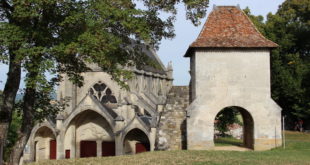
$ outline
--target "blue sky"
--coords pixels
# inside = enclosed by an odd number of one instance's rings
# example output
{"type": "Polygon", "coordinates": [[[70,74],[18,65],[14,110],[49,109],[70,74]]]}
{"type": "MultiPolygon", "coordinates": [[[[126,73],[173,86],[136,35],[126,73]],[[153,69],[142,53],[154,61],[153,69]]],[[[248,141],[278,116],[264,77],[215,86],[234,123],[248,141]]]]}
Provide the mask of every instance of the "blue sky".
{"type": "MultiPolygon", "coordinates": [[[[205,17],[201,22],[203,23],[197,27],[193,26],[190,21],[185,19],[185,15],[184,6],[180,5],[178,12],[177,20],[175,23],[175,29],[176,37],[171,40],[162,40],[159,51],[157,53],[165,65],[171,60],[174,68],[174,85],[188,85],[190,80],[189,69],[189,58],[185,58],[183,57],[188,47],[197,37],[206,19],[205,17]]],[[[211,12],[214,4],[218,6],[223,5],[233,5],[235,6],[239,4],[242,10],[248,6],[254,15],[261,15],[265,17],[269,12],[275,13],[277,10],[279,5],[285,1],[283,0],[210,0],[209,8],[207,13],[211,12]]]]}
{"type": "MultiPolygon", "coordinates": [[[[160,47],[157,53],[165,65],[171,60],[173,65],[174,71],[174,85],[188,85],[190,77],[189,72],[189,58],[184,58],[183,56],[187,49],[190,44],[195,40],[199,33],[206,19],[201,20],[202,24],[196,27],[192,25],[190,21],[185,19],[185,15],[184,6],[180,4],[178,7],[178,12],[177,19],[175,23],[175,29],[176,37],[171,40],[162,40],[160,47]]],[[[283,0],[210,0],[210,3],[207,14],[211,12],[214,4],[219,6],[222,5],[233,5],[235,6],[239,4],[242,9],[246,8],[248,6],[254,15],[261,15],[266,16],[270,12],[275,13],[277,10],[279,5],[285,1],[283,0]]],[[[0,63],[0,90],[3,90],[6,79],[6,74],[8,69],[6,65],[0,63]]]]}

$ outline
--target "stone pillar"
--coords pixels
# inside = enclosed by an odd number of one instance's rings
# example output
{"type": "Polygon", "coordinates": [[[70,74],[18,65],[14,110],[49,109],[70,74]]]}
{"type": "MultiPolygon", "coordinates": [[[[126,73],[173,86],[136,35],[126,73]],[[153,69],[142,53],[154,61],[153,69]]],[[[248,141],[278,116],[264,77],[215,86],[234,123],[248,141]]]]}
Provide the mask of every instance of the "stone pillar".
{"type": "Polygon", "coordinates": [[[34,142],[35,144],[34,140],[30,139],[31,137],[29,139],[29,143],[30,157],[29,158],[31,162],[34,162],[35,160],[35,154],[34,156],[35,152],[34,149],[35,151],[35,147],[34,142]]]}
{"type": "Polygon", "coordinates": [[[57,146],[57,152],[56,157],[57,155],[57,160],[59,159],[63,159],[65,158],[64,151],[64,139],[62,135],[60,133],[59,136],[58,134],[56,138],[57,146]]]}
{"type": "Polygon", "coordinates": [[[80,142],[78,141],[75,142],[76,145],[75,150],[75,155],[76,153],[75,158],[80,158],[80,142]]]}
{"type": "Polygon", "coordinates": [[[115,136],[115,155],[117,156],[125,154],[123,152],[123,143],[121,138],[121,134],[119,134],[115,136]]]}
{"type": "Polygon", "coordinates": [[[168,78],[173,79],[173,70],[172,61],[169,61],[168,65],[167,66],[167,72],[166,70],[168,77],[168,78]]]}
{"type": "MultiPolygon", "coordinates": [[[[119,133],[115,135],[115,154],[116,156],[121,155],[123,155],[123,143],[121,139],[121,133],[119,133]]],[[[123,130],[124,124],[124,119],[120,116],[119,116],[115,119],[115,123],[116,125],[114,131],[115,132],[117,132],[121,130],[122,128],[123,130]]]]}
{"type": "Polygon", "coordinates": [[[154,151],[155,147],[156,133],[157,129],[155,128],[151,128],[151,131],[149,136],[150,146],[150,151],[154,151]]]}
{"type": "Polygon", "coordinates": [[[101,143],[102,145],[102,140],[96,140],[97,148],[97,157],[101,157],[102,155],[102,147],[101,143]]]}
{"type": "Polygon", "coordinates": [[[63,128],[63,119],[64,119],[62,115],[58,115],[56,118],[56,127],[57,133],[56,137],[57,151],[56,155],[57,159],[63,159],[65,158],[64,151],[64,140],[65,130],[63,128]]]}
{"type": "Polygon", "coordinates": [[[71,146],[70,149],[70,158],[76,158],[76,126],[74,124],[71,126],[72,132],[71,146]]]}

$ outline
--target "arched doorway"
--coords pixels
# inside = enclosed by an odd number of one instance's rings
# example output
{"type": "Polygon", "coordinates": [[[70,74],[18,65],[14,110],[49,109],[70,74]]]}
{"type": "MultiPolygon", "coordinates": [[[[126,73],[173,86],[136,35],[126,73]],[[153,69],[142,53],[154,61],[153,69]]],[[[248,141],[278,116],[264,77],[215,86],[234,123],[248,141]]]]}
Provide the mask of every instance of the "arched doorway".
{"type": "Polygon", "coordinates": [[[136,154],[138,153],[150,151],[150,144],[148,136],[142,131],[139,129],[135,128],[128,132],[125,137],[123,142],[124,154],[136,154]]]}
{"type": "Polygon", "coordinates": [[[34,136],[34,161],[42,160],[47,159],[56,159],[57,149],[56,150],[57,145],[56,138],[52,130],[49,128],[45,126],[43,126],[37,130],[34,136]]]}
{"type": "Polygon", "coordinates": [[[254,149],[254,123],[253,119],[251,115],[248,111],[243,108],[236,106],[232,106],[230,107],[226,107],[221,110],[216,116],[214,122],[214,142],[216,147],[219,146],[235,146],[242,147],[250,149],[254,149]]]}
{"type": "Polygon", "coordinates": [[[115,156],[115,139],[113,131],[111,127],[107,121],[103,116],[96,112],[91,110],[85,110],[74,117],[70,123],[67,130],[65,134],[65,158],[86,157],[111,156],[115,156]]]}

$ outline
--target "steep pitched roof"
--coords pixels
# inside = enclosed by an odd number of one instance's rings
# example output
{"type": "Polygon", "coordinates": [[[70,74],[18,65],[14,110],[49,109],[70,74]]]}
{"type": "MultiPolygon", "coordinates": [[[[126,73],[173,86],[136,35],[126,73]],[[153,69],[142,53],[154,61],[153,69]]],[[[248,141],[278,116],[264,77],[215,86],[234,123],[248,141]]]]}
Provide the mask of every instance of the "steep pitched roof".
{"type": "Polygon", "coordinates": [[[132,41],[132,45],[128,48],[131,49],[132,49],[137,46],[139,47],[142,53],[144,53],[145,57],[146,57],[144,63],[145,61],[145,65],[141,66],[137,69],[140,69],[149,72],[157,73],[162,75],[166,75],[166,69],[162,62],[156,53],[156,52],[153,47],[147,44],[143,43],[139,43],[139,44],[134,41],[132,41]]]}
{"type": "Polygon", "coordinates": [[[166,75],[165,69],[166,71],[166,69],[162,62],[156,53],[156,51],[150,46],[144,45],[142,51],[145,53],[148,58],[147,60],[146,58],[146,65],[142,66],[141,70],[142,68],[145,71],[153,72],[154,73],[158,73],[164,75],[166,75]]]}
{"type": "Polygon", "coordinates": [[[209,15],[207,20],[204,25],[198,37],[189,47],[184,57],[189,57],[190,51],[194,48],[274,48],[278,46],[278,45],[271,41],[267,39],[256,29],[254,25],[251,21],[242,10],[235,6],[217,6],[209,15]]]}

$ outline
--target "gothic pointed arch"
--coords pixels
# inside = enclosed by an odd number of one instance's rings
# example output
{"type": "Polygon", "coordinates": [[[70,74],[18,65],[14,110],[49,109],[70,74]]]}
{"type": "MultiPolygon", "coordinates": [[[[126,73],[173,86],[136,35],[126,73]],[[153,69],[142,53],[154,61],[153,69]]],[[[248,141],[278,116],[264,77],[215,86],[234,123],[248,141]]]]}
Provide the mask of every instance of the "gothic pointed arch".
{"type": "Polygon", "coordinates": [[[33,129],[29,139],[30,139],[30,151],[31,155],[30,156],[33,161],[43,160],[46,159],[56,159],[56,144],[57,146],[56,138],[57,134],[55,129],[53,125],[46,121],[45,122],[37,124],[33,129]]]}
{"type": "Polygon", "coordinates": [[[120,133],[122,137],[122,141],[123,139],[128,132],[133,129],[137,128],[144,132],[148,137],[149,135],[149,134],[151,126],[152,123],[150,122],[145,121],[136,114],[135,115],[128,123],[127,126],[123,128],[123,129],[118,132],[119,133],[120,133]]]}
{"type": "Polygon", "coordinates": [[[30,139],[34,137],[35,134],[38,130],[39,129],[42,127],[46,127],[51,130],[54,136],[57,136],[56,131],[54,127],[54,125],[47,121],[44,121],[44,122],[36,124],[32,130],[30,137],[30,139]]]}
{"type": "MultiPolygon", "coordinates": [[[[108,123],[111,128],[114,129],[115,123],[114,119],[118,116],[115,114],[117,116],[111,115],[108,112],[110,111],[105,110],[104,107],[99,107],[99,105],[94,104],[96,105],[91,105],[79,106],[72,112],[64,122],[63,125],[63,130],[66,130],[68,127],[71,121],[78,115],[84,112],[85,111],[93,111],[97,113],[107,120],[108,123]]],[[[89,97],[91,96],[87,96],[85,97],[89,97]]]]}
{"type": "Polygon", "coordinates": [[[105,150],[107,144],[112,145],[110,144],[115,144],[115,137],[113,128],[109,123],[107,119],[101,114],[96,111],[91,109],[86,110],[82,111],[73,117],[72,119],[66,127],[66,130],[64,130],[64,149],[68,155],[66,158],[81,157],[95,157],[99,155],[104,155],[102,151],[106,151],[109,156],[115,155],[115,153],[109,153],[108,150],[105,150]]]}
{"type": "Polygon", "coordinates": [[[122,140],[124,150],[124,154],[136,154],[138,153],[150,151],[150,142],[149,137],[147,133],[138,128],[134,128],[130,130],[124,135],[124,136],[122,140]]]}

